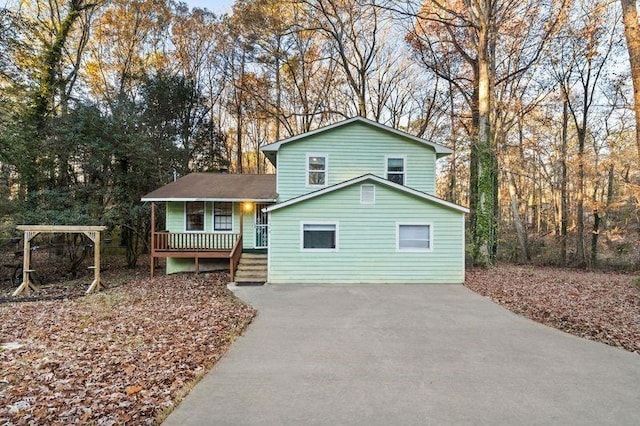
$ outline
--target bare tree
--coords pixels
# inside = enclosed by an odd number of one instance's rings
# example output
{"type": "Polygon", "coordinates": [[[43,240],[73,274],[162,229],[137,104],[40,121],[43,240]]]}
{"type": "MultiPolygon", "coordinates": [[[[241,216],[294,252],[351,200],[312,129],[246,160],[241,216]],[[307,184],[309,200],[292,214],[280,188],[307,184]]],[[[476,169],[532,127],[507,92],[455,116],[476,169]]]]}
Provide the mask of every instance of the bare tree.
{"type": "Polygon", "coordinates": [[[638,21],[637,0],[620,0],[622,10],[628,54],[631,68],[631,73],[634,92],[634,109],[636,121],[636,143],[640,162],[640,24],[638,21]]]}
{"type": "Polygon", "coordinates": [[[381,21],[385,12],[376,7],[375,0],[365,5],[356,0],[295,0],[300,4],[304,6],[310,14],[312,27],[307,29],[321,32],[330,42],[338,64],[354,96],[355,109],[357,114],[364,117],[368,117],[367,104],[367,96],[369,81],[375,65],[375,60],[380,48],[380,39],[381,21]]]}
{"type": "Polygon", "coordinates": [[[595,3],[578,3],[570,16],[571,18],[556,43],[558,56],[552,63],[551,69],[559,84],[567,111],[575,129],[578,146],[578,181],[576,195],[577,210],[576,215],[577,232],[576,239],[576,261],[578,265],[586,265],[584,240],[585,166],[585,149],[590,129],[592,108],[600,92],[599,85],[604,77],[607,62],[615,46],[615,27],[619,18],[608,9],[605,1],[595,3]]]}
{"type": "Polygon", "coordinates": [[[472,255],[476,263],[493,263],[497,249],[498,184],[496,137],[493,115],[495,111],[496,87],[508,83],[537,63],[545,46],[561,20],[564,2],[549,4],[532,0],[523,2],[514,0],[494,1],[475,0],[471,2],[426,0],[418,11],[404,7],[401,12],[412,18],[414,27],[408,37],[422,64],[433,73],[450,82],[464,98],[471,112],[470,135],[473,141],[470,158],[470,188],[471,226],[473,249],[472,255]],[[517,61],[508,60],[517,54],[517,61]]]}

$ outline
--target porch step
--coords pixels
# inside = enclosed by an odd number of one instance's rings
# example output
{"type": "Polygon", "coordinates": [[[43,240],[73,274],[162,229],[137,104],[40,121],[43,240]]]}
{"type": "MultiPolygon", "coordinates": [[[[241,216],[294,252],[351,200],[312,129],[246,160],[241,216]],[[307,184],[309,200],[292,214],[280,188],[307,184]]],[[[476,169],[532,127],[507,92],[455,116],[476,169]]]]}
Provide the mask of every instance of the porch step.
{"type": "Polygon", "coordinates": [[[243,253],[240,260],[235,276],[236,285],[264,284],[267,279],[267,254],[243,253]]]}
{"type": "Polygon", "coordinates": [[[266,273],[267,268],[266,264],[262,265],[258,264],[244,264],[240,263],[237,270],[240,271],[245,271],[249,272],[250,271],[254,271],[258,272],[265,271],[266,273]]]}
{"type": "Polygon", "coordinates": [[[245,260],[241,258],[239,265],[244,265],[249,266],[253,265],[258,266],[262,266],[266,267],[267,265],[267,260],[261,260],[255,259],[245,260]]]}
{"type": "Polygon", "coordinates": [[[265,253],[248,253],[246,252],[242,254],[242,258],[245,259],[267,259],[267,254],[265,253]]]}
{"type": "Polygon", "coordinates": [[[268,255],[264,254],[243,253],[240,260],[241,262],[250,263],[265,263],[266,265],[267,260],[267,256],[268,255]]]}

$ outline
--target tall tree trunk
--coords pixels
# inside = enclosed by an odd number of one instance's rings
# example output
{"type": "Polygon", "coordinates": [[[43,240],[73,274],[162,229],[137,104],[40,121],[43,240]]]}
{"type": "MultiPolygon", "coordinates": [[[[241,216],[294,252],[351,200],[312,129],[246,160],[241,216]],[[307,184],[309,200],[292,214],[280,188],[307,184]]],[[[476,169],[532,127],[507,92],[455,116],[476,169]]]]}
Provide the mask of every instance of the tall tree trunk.
{"type": "Polygon", "coordinates": [[[638,15],[636,5],[636,0],[621,0],[626,41],[631,70],[632,79],[634,91],[634,107],[636,122],[636,141],[639,159],[640,159],[640,25],[638,21],[638,15]]]}
{"type": "Polygon", "coordinates": [[[565,98],[563,106],[561,145],[560,161],[561,173],[560,181],[561,215],[561,227],[560,231],[561,241],[561,256],[562,264],[566,266],[567,260],[567,238],[568,216],[568,205],[567,182],[567,152],[568,130],[569,113],[568,108],[568,104],[565,98]]]}
{"type": "Polygon", "coordinates": [[[601,215],[600,217],[597,201],[593,212],[594,216],[594,220],[592,229],[591,248],[591,267],[596,269],[597,265],[597,253],[598,241],[600,230],[601,215]]]}
{"type": "Polygon", "coordinates": [[[80,17],[81,11],[87,7],[83,5],[81,0],[72,0],[68,2],[69,7],[69,11],[67,15],[60,25],[55,31],[55,38],[43,55],[43,68],[35,101],[35,114],[37,119],[40,120],[39,126],[43,125],[45,116],[49,113],[54,104],[54,100],[58,87],[60,83],[59,72],[61,64],[64,58],[64,47],[72,30],[74,24],[80,17]]]}
{"type": "Polygon", "coordinates": [[[242,162],[242,158],[243,154],[242,149],[242,140],[243,134],[242,127],[243,125],[242,108],[238,103],[236,111],[237,116],[236,143],[236,173],[242,173],[243,169],[242,162]]]}
{"type": "Polygon", "coordinates": [[[492,132],[490,118],[491,96],[491,59],[489,53],[488,28],[481,28],[479,33],[477,66],[478,70],[478,123],[476,145],[478,167],[477,172],[477,193],[476,222],[473,230],[473,256],[476,264],[492,264],[495,256],[495,232],[496,228],[495,205],[495,156],[493,151],[492,132]]]}
{"type": "Polygon", "coordinates": [[[586,129],[583,127],[578,129],[578,172],[577,203],[577,213],[576,222],[577,226],[576,245],[576,261],[580,266],[584,266],[586,260],[585,256],[584,237],[584,202],[585,182],[584,159],[584,153],[586,134],[586,129]]]}
{"type": "MultiPolygon", "coordinates": [[[[608,169],[608,181],[607,188],[606,209],[607,214],[611,204],[613,200],[614,192],[614,163],[612,162],[608,169]]],[[[605,222],[604,227],[608,229],[609,215],[605,214],[605,222]]]]}
{"type": "MultiPolygon", "coordinates": [[[[470,208],[469,223],[472,241],[472,251],[471,255],[474,264],[478,264],[480,260],[476,242],[476,233],[478,213],[478,167],[479,149],[476,141],[472,141],[470,149],[469,172],[469,204],[470,208]]],[[[473,92],[471,104],[472,120],[472,130],[478,129],[479,114],[478,113],[478,90],[476,85],[473,92]]],[[[477,66],[474,74],[477,74],[477,66]]]]}
{"type": "Polygon", "coordinates": [[[454,130],[455,126],[454,92],[453,84],[449,80],[449,103],[450,101],[449,110],[449,117],[451,129],[452,141],[453,146],[452,147],[453,152],[451,159],[449,174],[448,200],[453,203],[457,203],[456,188],[456,177],[457,173],[456,168],[457,168],[456,159],[457,154],[456,151],[456,139],[454,130]]]}
{"type": "Polygon", "coordinates": [[[281,105],[282,92],[281,85],[280,57],[281,53],[281,39],[282,38],[278,37],[277,42],[277,48],[275,58],[275,80],[276,98],[275,102],[276,106],[275,123],[275,139],[276,141],[280,140],[280,129],[281,105]]]}
{"type": "Polygon", "coordinates": [[[514,226],[516,233],[519,247],[518,256],[518,262],[523,263],[530,261],[530,256],[526,232],[519,212],[519,205],[516,185],[514,176],[509,171],[508,176],[508,183],[510,199],[510,203],[514,226]]]}
{"type": "Polygon", "coordinates": [[[240,66],[240,80],[235,89],[236,112],[236,120],[237,124],[236,135],[236,173],[243,173],[243,145],[243,115],[244,91],[243,87],[245,82],[245,77],[244,70],[245,72],[246,49],[243,47],[240,66]]]}

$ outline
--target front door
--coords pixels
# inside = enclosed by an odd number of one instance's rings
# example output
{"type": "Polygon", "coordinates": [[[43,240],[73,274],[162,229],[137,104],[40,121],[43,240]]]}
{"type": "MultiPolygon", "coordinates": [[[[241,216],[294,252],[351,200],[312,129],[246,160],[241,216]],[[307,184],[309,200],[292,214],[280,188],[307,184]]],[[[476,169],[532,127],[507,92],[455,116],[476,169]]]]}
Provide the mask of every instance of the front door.
{"type": "Polygon", "coordinates": [[[255,208],[255,248],[268,248],[268,213],[261,211],[265,208],[272,204],[269,203],[256,203],[255,208]]]}

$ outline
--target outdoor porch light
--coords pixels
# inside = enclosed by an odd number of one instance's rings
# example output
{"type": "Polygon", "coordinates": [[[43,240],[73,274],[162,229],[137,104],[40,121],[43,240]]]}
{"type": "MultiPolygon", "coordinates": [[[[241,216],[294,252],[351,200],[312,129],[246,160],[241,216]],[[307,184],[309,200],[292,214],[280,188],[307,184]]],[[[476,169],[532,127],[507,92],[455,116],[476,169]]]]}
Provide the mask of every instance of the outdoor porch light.
{"type": "Polygon", "coordinates": [[[252,212],[253,208],[253,203],[251,202],[243,202],[242,205],[242,210],[247,213],[248,213],[252,212]]]}

